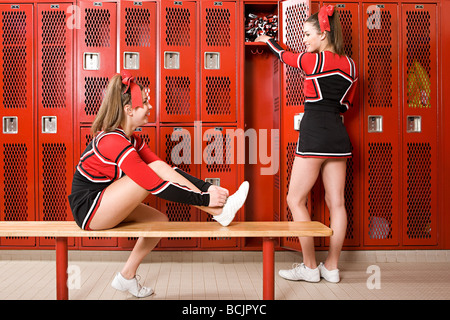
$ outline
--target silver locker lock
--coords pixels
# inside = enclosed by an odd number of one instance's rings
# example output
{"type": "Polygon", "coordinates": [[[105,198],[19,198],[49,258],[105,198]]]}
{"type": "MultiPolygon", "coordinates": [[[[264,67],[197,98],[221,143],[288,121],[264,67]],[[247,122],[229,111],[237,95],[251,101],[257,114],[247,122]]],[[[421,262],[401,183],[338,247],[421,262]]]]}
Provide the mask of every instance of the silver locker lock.
{"type": "Polygon", "coordinates": [[[378,132],[382,132],[383,130],[383,118],[381,115],[377,115],[373,116],[374,115],[369,115],[368,118],[368,132],[371,133],[378,132]]]}
{"type": "Polygon", "coordinates": [[[180,53],[178,52],[164,52],[164,68],[167,69],[180,69],[180,53]]]}
{"type": "Polygon", "coordinates": [[[57,117],[55,116],[43,116],[42,119],[42,133],[57,133],[57,117]]]}
{"type": "Polygon", "coordinates": [[[124,52],[124,69],[139,69],[139,59],[140,61],[139,53],[137,52],[124,52]]]}
{"type": "Polygon", "coordinates": [[[421,132],[421,116],[407,116],[407,133],[414,133],[421,132]]]}
{"type": "Polygon", "coordinates": [[[300,129],[300,124],[304,115],[304,113],[301,113],[294,115],[294,130],[299,131],[300,129]]]}
{"type": "Polygon", "coordinates": [[[98,53],[85,52],[84,54],[83,52],[83,69],[86,70],[99,70],[100,68],[100,54],[98,53]]]}
{"type": "Polygon", "coordinates": [[[220,69],[220,53],[218,52],[205,52],[205,56],[204,67],[206,69],[220,69]]]}
{"type": "Polygon", "coordinates": [[[220,178],[205,178],[205,181],[212,184],[213,185],[220,186],[220,178]]]}
{"type": "Polygon", "coordinates": [[[11,116],[7,117],[3,117],[3,133],[6,134],[17,134],[18,132],[18,117],[14,116],[11,116]]]}

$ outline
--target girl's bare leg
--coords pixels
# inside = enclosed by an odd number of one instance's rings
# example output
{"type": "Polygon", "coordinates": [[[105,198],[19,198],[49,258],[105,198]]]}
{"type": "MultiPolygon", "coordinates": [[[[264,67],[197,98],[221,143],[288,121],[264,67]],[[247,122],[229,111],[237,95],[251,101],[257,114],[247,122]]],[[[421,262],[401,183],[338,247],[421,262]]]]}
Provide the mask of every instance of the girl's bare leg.
{"type": "MultiPolygon", "coordinates": [[[[293,164],[290,181],[289,189],[287,197],[287,202],[293,216],[294,221],[312,221],[306,205],[308,195],[315,183],[319,174],[324,159],[314,158],[306,158],[296,157],[293,164]]],[[[311,269],[315,269],[317,265],[315,257],[314,238],[310,237],[299,237],[300,240],[304,264],[311,269]]]]}
{"type": "Polygon", "coordinates": [[[325,200],[330,212],[331,228],[333,230],[333,234],[330,238],[330,243],[328,255],[324,263],[326,268],[329,270],[333,270],[338,268],[338,263],[346,233],[347,227],[347,214],[345,206],[345,191],[346,169],[346,159],[330,159],[325,162],[322,168],[322,177],[325,190],[325,200]]]}
{"type": "MultiPolygon", "coordinates": [[[[160,240],[160,238],[149,238],[139,237],[130,255],[121,272],[122,276],[126,278],[126,279],[130,279],[134,277],[138,268],[145,256],[151,252],[160,240]]],[[[144,204],[140,204],[123,222],[140,222],[163,221],[169,221],[166,215],[155,209],[144,204]]]]}

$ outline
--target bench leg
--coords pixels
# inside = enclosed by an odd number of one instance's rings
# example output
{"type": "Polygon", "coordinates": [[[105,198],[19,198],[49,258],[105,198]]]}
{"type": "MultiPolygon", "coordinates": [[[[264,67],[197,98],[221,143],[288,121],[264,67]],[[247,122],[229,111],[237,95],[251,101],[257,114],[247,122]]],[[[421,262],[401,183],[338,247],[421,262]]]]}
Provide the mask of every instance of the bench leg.
{"type": "Polygon", "coordinates": [[[67,273],[68,265],[68,252],[67,237],[57,237],[56,240],[56,282],[57,300],[68,300],[68,292],[67,281],[68,277],[67,273]]]}
{"type": "Polygon", "coordinates": [[[273,300],[274,298],[274,238],[263,238],[263,300],[273,300]]]}

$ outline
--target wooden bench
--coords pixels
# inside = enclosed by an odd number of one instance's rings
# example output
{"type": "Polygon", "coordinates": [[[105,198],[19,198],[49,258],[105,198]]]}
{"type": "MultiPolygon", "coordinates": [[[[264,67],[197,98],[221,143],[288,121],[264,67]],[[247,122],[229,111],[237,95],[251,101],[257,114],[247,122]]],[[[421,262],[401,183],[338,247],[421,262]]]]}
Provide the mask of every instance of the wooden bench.
{"type": "Polygon", "coordinates": [[[11,222],[1,221],[0,226],[0,237],[56,237],[56,288],[58,300],[68,300],[68,294],[67,280],[68,254],[67,237],[74,237],[184,237],[263,237],[263,300],[274,300],[274,238],[281,237],[324,237],[332,235],[332,230],[321,223],[313,221],[309,222],[233,222],[227,227],[223,227],[217,223],[211,222],[164,222],[142,223],[123,223],[114,228],[100,231],[83,231],[72,221],[17,221],[11,222]]]}

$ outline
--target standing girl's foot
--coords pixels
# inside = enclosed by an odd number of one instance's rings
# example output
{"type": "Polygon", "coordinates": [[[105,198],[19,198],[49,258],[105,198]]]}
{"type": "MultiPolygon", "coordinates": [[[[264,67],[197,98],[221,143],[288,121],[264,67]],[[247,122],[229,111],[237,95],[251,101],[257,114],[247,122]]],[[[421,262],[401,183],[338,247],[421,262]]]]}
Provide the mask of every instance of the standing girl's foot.
{"type": "Polygon", "coordinates": [[[339,269],[328,270],[322,262],[321,262],[318,267],[320,272],[320,276],[326,280],[326,281],[334,283],[338,283],[340,281],[339,270],[339,269]]]}

